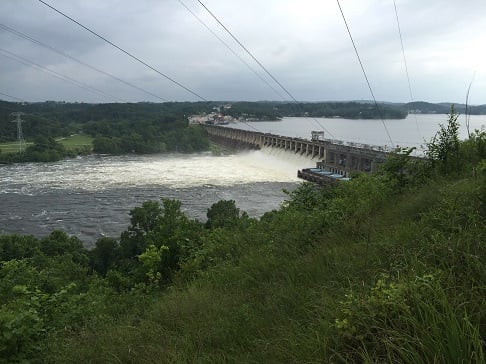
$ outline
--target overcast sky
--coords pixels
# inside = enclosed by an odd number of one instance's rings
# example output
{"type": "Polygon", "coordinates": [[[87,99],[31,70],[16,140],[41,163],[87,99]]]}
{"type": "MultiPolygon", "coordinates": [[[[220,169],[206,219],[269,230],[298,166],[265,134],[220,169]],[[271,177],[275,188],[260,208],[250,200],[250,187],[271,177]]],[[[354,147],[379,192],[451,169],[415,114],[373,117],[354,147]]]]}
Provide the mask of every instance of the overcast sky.
{"type": "MultiPolygon", "coordinates": [[[[1,93],[29,101],[55,100],[95,102],[144,101],[198,101],[197,97],[137,62],[36,0],[0,0],[0,99],[15,101],[1,93]],[[139,88],[134,88],[33,43],[6,30],[4,26],[22,33],[139,88]],[[82,83],[83,88],[61,79],[63,75],[82,83]],[[32,66],[29,61],[44,67],[44,72],[32,66]],[[56,72],[57,77],[49,73],[46,69],[56,72]]],[[[290,100],[289,96],[248,56],[196,0],[44,0],[50,4],[208,100],[290,100]],[[251,67],[252,71],[196,19],[180,2],[183,2],[251,67]]],[[[329,0],[201,0],[280,82],[296,99],[304,101],[369,100],[371,95],[363,75],[336,1],[329,0]]],[[[470,104],[486,104],[486,0],[396,0],[413,96],[414,100],[463,103],[471,79],[470,104]]],[[[403,58],[393,0],[341,0],[342,7],[377,101],[410,102],[410,94],[403,58]]]]}

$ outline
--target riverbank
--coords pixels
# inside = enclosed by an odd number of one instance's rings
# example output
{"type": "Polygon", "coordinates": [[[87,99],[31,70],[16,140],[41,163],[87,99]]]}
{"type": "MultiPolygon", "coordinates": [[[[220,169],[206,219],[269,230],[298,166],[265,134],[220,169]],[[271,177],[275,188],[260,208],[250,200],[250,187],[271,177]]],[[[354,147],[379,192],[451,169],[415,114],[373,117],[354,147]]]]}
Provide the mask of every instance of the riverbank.
{"type": "MultiPolygon", "coordinates": [[[[92,150],[92,144],[93,138],[89,136],[77,134],[78,135],[72,135],[68,137],[61,137],[54,139],[63,145],[67,150],[74,151],[87,148],[92,150]]],[[[0,144],[0,153],[19,153],[19,142],[5,142],[0,144]]],[[[23,143],[24,147],[32,146],[35,142],[29,141],[23,143]]]]}
{"type": "Polygon", "coordinates": [[[94,139],[85,135],[72,135],[69,137],[60,137],[55,139],[42,137],[37,138],[35,142],[11,143],[0,143],[0,164],[39,162],[55,162],[67,157],[73,157],[81,155],[86,155],[91,153],[93,149],[92,141],[94,139]]]}
{"type": "Polygon", "coordinates": [[[332,190],[306,184],[289,194],[283,207],[266,213],[259,219],[251,219],[230,200],[221,201],[209,207],[206,224],[189,219],[176,200],[149,201],[132,209],[130,223],[119,239],[99,238],[93,250],[87,251],[77,239],[56,231],[41,240],[30,237],[0,237],[2,259],[0,288],[3,304],[0,316],[11,336],[2,336],[1,356],[13,360],[41,358],[49,362],[255,362],[347,362],[381,362],[426,363],[436,361],[481,363],[485,360],[483,342],[486,337],[484,295],[486,278],[484,236],[486,218],[483,203],[486,172],[484,149],[475,148],[486,140],[484,135],[474,143],[461,146],[459,159],[445,158],[446,164],[435,158],[428,168],[408,166],[406,157],[392,161],[377,175],[362,175],[332,190]],[[407,176],[400,173],[405,165],[409,167],[407,176]]]}

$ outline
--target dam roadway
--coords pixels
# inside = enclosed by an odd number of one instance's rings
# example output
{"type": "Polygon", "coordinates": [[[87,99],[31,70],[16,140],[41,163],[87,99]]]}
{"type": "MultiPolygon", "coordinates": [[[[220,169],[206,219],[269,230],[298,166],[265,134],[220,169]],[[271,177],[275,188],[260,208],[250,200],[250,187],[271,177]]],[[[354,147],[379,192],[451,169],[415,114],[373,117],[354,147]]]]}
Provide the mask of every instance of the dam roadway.
{"type": "MultiPolygon", "coordinates": [[[[265,147],[278,148],[317,160],[317,169],[326,170],[344,177],[349,177],[352,172],[374,172],[379,164],[385,161],[389,152],[385,147],[356,143],[349,143],[337,140],[325,139],[323,132],[312,132],[312,139],[308,139],[283,136],[216,125],[203,125],[210,139],[216,143],[242,149],[261,149],[265,147]]],[[[319,181],[314,169],[299,171],[299,177],[310,180],[316,177],[315,183],[319,181]]]]}

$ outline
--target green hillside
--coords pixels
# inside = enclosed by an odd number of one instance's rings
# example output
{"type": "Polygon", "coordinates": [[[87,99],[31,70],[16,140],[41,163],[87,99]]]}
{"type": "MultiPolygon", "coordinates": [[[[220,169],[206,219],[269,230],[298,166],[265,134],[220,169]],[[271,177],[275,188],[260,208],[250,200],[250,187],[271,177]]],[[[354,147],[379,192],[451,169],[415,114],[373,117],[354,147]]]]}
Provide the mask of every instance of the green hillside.
{"type": "Polygon", "coordinates": [[[220,201],[209,209],[207,223],[189,220],[180,210],[180,202],[168,200],[146,202],[130,212],[131,226],[117,239],[100,238],[92,251],[85,250],[78,239],[56,232],[41,240],[32,237],[0,236],[0,293],[2,305],[0,311],[0,357],[7,362],[19,361],[65,363],[471,363],[484,363],[484,344],[486,336],[486,228],[486,132],[478,132],[468,141],[457,140],[457,124],[453,115],[428,146],[427,160],[420,162],[408,157],[409,150],[393,156],[376,175],[361,175],[332,189],[306,184],[289,194],[288,201],[277,211],[268,212],[259,220],[249,218],[230,201],[220,201]]]}

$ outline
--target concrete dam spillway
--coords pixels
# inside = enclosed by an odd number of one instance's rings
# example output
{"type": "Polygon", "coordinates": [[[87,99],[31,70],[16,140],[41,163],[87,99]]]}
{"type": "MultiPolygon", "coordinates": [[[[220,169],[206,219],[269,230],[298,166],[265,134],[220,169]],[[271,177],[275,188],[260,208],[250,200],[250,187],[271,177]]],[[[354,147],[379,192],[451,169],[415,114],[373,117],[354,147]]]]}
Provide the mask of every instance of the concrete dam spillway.
{"type": "MultiPolygon", "coordinates": [[[[384,147],[355,143],[347,143],[343,141],[324,139],[322,133],[318,132],[313,132],[311,140],[300,138],[296,138],[276,135],[272,134],[212,125],[204,125],[210,139],[216,143],[239,149],[256,149],[273,148],[304,156],[311,161],[317,161],[317,167],[345,177],[347,177],[353,172],[372,172],[376,171],[378,164],[382,163],[386,160],[388,152],[384,147]]],[[[314,171],[299,172],[299,174],[305,173],[301,177],[308,180],[305,175],[308,172],[310,177],[315,174],[314,171]]]]}

